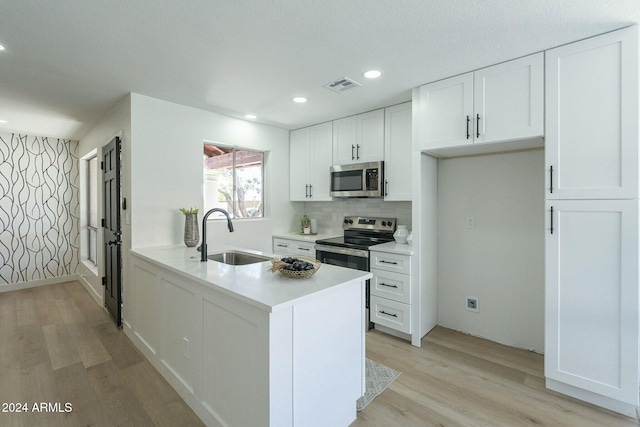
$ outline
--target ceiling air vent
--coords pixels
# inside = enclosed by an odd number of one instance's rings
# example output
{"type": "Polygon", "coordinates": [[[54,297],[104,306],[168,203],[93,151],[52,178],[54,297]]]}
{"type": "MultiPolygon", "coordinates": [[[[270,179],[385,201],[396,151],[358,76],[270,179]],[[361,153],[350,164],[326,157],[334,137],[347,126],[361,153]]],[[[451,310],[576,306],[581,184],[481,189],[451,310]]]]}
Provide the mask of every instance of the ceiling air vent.
{"type": "Polygon", "coordinates": [[[324,85],[322,86],[337,93],[343,92],[353,88],[361,86],[362,85],[353,80],[347,77],[344,77],[324,85]]]}

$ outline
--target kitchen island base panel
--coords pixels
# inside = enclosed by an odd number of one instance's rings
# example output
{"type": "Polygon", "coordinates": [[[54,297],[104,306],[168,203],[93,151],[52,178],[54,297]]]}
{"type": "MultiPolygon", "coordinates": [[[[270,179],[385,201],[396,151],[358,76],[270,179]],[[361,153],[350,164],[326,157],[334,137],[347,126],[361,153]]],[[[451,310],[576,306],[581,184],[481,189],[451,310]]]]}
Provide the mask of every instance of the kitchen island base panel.
{"type": "Polygon", "coordinates": [[[296,425],[349,425],[356,417],[356,400],[364,393],[364,280],[359,278],[325,290],[314,298],[306,298],[292,305],[272,312],[237,299],[174,272],[148,260],[132,256],[132,297],[125,302],[129,319],[124,328],[126,334],[185,401],[207,425],[291,426],[296,425]]]}

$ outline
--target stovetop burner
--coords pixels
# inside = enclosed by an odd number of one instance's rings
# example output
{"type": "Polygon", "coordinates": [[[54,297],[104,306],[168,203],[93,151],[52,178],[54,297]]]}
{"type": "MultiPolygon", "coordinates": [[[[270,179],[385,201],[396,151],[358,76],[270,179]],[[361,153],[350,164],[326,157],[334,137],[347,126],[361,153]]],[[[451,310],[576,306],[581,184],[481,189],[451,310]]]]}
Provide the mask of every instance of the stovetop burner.
{"type": "Polygon", "coordinates": [[[344,247],[366,250],[371,246],[392,241],[393,241],[393,234],[396,229],[396,218],[390,218],[364,217],[354,216],[346,216],[343,222],[344,236],[328,239],[319,240],[315,243],[331,246],[344,247]]]}

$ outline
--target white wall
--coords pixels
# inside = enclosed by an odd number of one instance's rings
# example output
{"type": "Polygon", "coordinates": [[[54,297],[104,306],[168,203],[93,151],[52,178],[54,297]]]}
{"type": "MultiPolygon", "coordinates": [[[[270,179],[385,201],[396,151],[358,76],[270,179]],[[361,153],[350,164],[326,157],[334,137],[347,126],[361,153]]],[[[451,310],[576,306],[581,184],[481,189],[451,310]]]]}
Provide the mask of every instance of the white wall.
{"type": "Polygon", "coordinates": [[[544,151],[533,151],[443,160],[438,160],[438,324],[450,328],[516,347],[543,352],[544,346],[544,151]],[[479,313],[465,310],[466,296],[478,297],[479,313]],[[467,228],[466,217],[475,218],[475,229],[467,228]]]}
{"type": "MultiPolygon", "coordinates": [[[[265,219],[234,220],[235,233],[229,233],[226,227],[226,221],[211,221],[208,225],[208,242],[215,240],[241,247],[271,252],[271,236],[274,230],[288,229],[294,211],[289,199],[289,133],[285,130],[237,119],[132,93],[131,100],[132,144],[131,148],[132,180],[131,207],[132,247],[183,244],[184,217],[178,208],[187,207],[203,207],[203,142],[210,141],[268,152],[265,163],[265,219]]],[[[203,212],[198,215],[201,222],[203,212]]]]}

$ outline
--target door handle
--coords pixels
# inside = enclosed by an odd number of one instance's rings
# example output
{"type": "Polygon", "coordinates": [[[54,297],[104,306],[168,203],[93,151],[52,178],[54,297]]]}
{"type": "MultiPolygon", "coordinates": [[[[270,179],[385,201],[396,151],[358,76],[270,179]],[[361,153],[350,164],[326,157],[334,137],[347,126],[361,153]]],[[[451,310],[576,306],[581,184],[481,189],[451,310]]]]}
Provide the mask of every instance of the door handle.
{"type": "Polygon", "coordinates": [[[355,147],[352,143],[352,160],[355,160],[354,151],[355,147]]]}
{"type": "Polygon", "coordinates": [[[479,114],[477,114],[476,121],[476,137],[480,138],[479,126],[480,118],[479,114]]]}
{"type": "Polygon", "coordinates": [[[550,193],[553,193],[553,167],[551,164],[549,171],[550,182],[550,186],[549,189],[550,193]]]}
{"type": "Polygon", "coordinates": [[[356,160],[360,159],[359,158],[359,145],[360,144],[356,145],[356,160]]]}
{"type": "Polygon", "coordinates": [[[550,208],[550,234],[553,234],[554,232],[553,215],[554,209],[552,205],[550,208]]]}
{"type": "Polygon", "coordinates": [[[309,186],[307,183],[305,186],[305,197],[308,198],[309,196],[309,186]]]}
{"type": "Polygon", "coordinates": [[[309,197],[312,198],[313,196],[312,190],[312,186],[310,183],[309,188],[309,197]]]}
{"type": "Polygon", "coordinates": [[[120,245],[121,243],[121,241],[115,240],[111,241],[108,241],[107,244],[112,246],[116,245],[120,245]]]}

